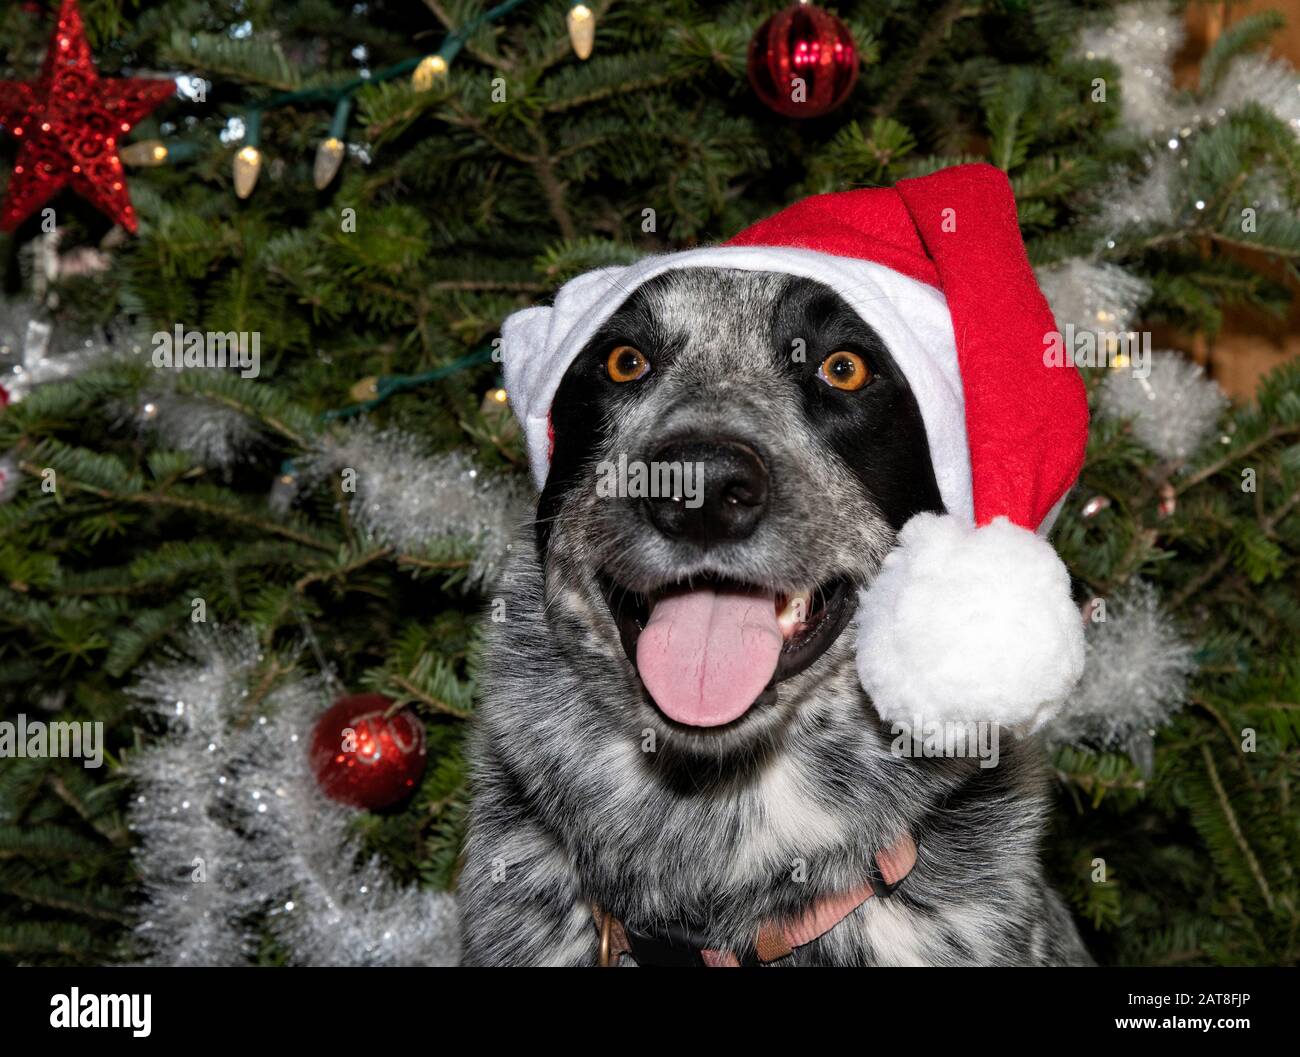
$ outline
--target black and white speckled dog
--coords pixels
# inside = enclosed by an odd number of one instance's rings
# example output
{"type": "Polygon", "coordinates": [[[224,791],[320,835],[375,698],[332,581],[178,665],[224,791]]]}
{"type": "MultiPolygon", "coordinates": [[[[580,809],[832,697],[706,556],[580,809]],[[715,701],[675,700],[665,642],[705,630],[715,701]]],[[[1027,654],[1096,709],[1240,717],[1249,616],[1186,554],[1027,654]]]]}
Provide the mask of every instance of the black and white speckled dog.
{"type": "MultiPolygon", "coordinates": [[[[1082,964],[1089,961],[1063,903],[1045,882],[1037,851],[1047,805],[1043,767],[1033,742],[1004,737],[995,768],[971,758],[902,758],[859,681],[849,634],[857,588],[873,581],[901,526],[919,512],[944,510],[917,401],[884,339],[833,291],[815,280],[754,271],[690,268],[662,274],[637,288],[586,344],[566,372],[552,406],[553,452],[531,542],[520,547],[503,585],[505,620],[492,626],[473,750],[473,808],[460,892],[465,960],[471,964],[597,964],[603,942],[593,907],[621,923],[633,961],[715,963],[714,951],[734,952],[734,960],[806,965],[1082,964]],[[766,633],[765,605],[781,635],[775,673],[751,704],[713,706],[691,697],[663,667],[688,643],[640,643],[686,586],[766,633]],[[599,467],[622,457],[651,464],[692,463],[703,466],[703,502],[601,497],[599,467]],[[874,880],[879,897],[858,901],[830,928],[782,955],[755,950],[765,925],[794,919],[874,880]],[[892,892],[872,870],[901,839],[915,843],[915,864],[892,892]]],[[[726,702],[747,687],[753,676],[726,669],[697,675],[726,702]]],[[[684,615],[661,633],[714,635],[684,615]]]]}
{"type": "Polygon", "coordinates": [[[1073,364],[1045,352],[1060,335],[1025,254],[1009,180],[995,167],[959,166],[887,187],[814,196],[746,229],[726,244],[653,257],[572,278],[549,305],[517,311],[503,326],[503,367],[540,496],[532,540],[520,547],[503,583],[504,621],[493,624],[472,753],[474,799],[461,891],[465,959],[494,964],[1056,964],[1088,961],[1068,914],[1043,879],[1037,851],[1046,803],[1042,766],[1031,741],[979,739],[1006,726],[1030,733],[1061,709],[1083,665],[1083,631],[1065,567],[1043,535],[1081,468],[1087,433],[1087,395],[1073,364]]]}

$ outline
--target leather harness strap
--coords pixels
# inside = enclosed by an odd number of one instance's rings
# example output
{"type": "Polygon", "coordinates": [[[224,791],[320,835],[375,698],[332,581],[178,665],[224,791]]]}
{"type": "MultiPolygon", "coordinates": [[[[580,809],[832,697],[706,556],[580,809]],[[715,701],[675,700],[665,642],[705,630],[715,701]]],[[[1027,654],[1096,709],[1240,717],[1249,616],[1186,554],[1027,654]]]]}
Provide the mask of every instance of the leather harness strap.
{"type": "MultiPolygon", "coordinates": [[[[875,855],[867,881],[854,888],[819,899],[799,917],[791,921],[764,923],[754,937],[752,953],[746,951],[744,956],[764,964],[789,956],[794,950],[823,936],[874,895],[883,898],[891,894],[909,873],[916,862],[916,845],[910,836],[904,834],[895,844],[875,855]]],[[[616,967],[625,953],[636,957],[643,947],[652,951],[673,950],[677,955],[670,960],[675,964],[700,964],[712,967],[738,967],[742,957],[733,951],[709,949],[680,938],[684,930],[673,929],[668,938],[644,936],[626,929],[618,919],[593,905],[593,917],[600,936],[599,965],[616,967]]]]}

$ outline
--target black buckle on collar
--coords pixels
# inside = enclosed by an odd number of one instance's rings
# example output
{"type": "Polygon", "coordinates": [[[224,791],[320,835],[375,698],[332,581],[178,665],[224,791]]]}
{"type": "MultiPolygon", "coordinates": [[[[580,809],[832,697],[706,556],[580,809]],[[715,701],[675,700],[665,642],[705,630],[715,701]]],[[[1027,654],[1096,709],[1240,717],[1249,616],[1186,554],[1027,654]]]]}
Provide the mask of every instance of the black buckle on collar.
{"type": "MultiPolygon", "coordinates": [[[[624,930],[630,949],[630,953],[638,965],[644,967],[706,967],[702,951],[717,949],[713,943],[681,922],[672,922],[656,933],[639,932],[624,925],[624,930]]],[[[756,951],[751,945],[746,950],[734,952],[741,967],[761,966],[756,951]]]]}
{"type": "Polygon", "coordinates": [[[624,931],[631,949],[631,955],[639,966],[670,967],[705,967],[701,951],[706,947],[693,932],[682,923],[674,922],[664,927],[662,931],[655,933],[638,932],[624,924],[624,931]]]}

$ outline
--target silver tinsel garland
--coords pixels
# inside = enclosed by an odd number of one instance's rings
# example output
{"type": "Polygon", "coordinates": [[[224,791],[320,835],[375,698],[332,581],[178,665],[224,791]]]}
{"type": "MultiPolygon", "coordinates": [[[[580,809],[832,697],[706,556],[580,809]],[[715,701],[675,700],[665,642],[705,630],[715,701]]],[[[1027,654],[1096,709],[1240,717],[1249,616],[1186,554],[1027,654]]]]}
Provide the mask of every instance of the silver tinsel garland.
{"type": "MultiPolygon", "coordinates": [[[[1239,55],[1230,62],[1210,93],[1202,98],[1175,90],[1171,62],[1183,39],[1181,17],[1166,0],[1146,0],[1118,8],[1107,25],[1085,31],[1077,49],[1086,57],[1108,59],[1121,69],[1120,101],[1124,129],[1146,135],[1151,146],[1145,174],[1116,184],[1098,197],[1098,222],[1101,229],[1112,234],[1130,225],[1169,226],[1176,221],[1179,172],[1186,167],[1184,142],[1203,128],[1215,125],[1223,118],[1249,104],[1260,105],[1300,135],[1300,76],[1286,63],[1256,54],[1239,55]]],[[[1243,204],[1269,209],[1294,209],[1292,205],[1269,193],[1270,173],[1251,173],[1251,183],[1242,191],[1243,204]]]]}
{"type": "Polygon", "coordinates": [[[1229,400],[1218,385],[1206,377],[1201,366],[1176,352],[1163,350],[1152,353],[1149,374],[1143,378],[1130,369],[1118,369],[1109,373],[1100,387],[1099,410],[1102,417],[1131,420],[1132,433],[1142,445],[1155,454],[1165,459],[1188,459],[1207,442],[1229,400]]]}
{"type": "Polygon", "coordinates": [[[1102,231],[1114,234],[1130,226],[1168,227],[1176,221],[1175,192],[1180,167],[1168,151],[1152,155],[1145,173],[1108,187],[1100,196],[1097,222],[1102,231]]]}
{"type": "Polygon", "coordinates": [[[1037,276],[1040,286],[1051,307],[1058,326],[1072,325],[1076,331],[1091,331],[1097,333],[1130,332],[1136,320],[1136,312],[1150,295],[1150,283],[1113,264],[1101,264],[1077,258],[1054,265],[1038,269],[1037,276]]]}
{"type": "Polygon", "coordinates": [[[1126,126],[1145,135],[1154,135],[1178,123],[1179,110],[1174,98],[1172,60],[1182,43],[1183,33],[1181,21],[1169,3],[1156,0],[1125,5],[1114,12],[1106,25],[1086,30],[1081,36],[1079,49],[1085,57],[1107,59],[1116,64],[1123,73],[1121,92],[1122,118],[1126,126]]]}
{"type": "Polygon", "coordinates": [[[163,736],[130,763],[139,792],[131,808],[131,825],[141,839],[137,858],[146,896],[137,933],[150,963],[168,965],[228,965],[246,961],[253,945],[246,922],[263,911],[296,965],[452,965],[458,961],[457,914],[453,895],[393,885],[375,860],[356,865],[357,847],[349,829],[356,812],[323,797],[309,768],[306,749],[313,720],[328,706],[330,694],[322,678],[296,678],[280,684],[249,712],[250,681],[260,659],[255,637],[248,632],[201,628],[191,635],[184,654],[149,668],[134,691],[145,709],[167,724],[163,736]]]}
{"type": "MultiPolygon", "coordinates": [[[[353,522],[376,541],[416,555],[441,542],[461,540],[472,553],[465,580],[469,587],[482,589],[493,583],[504,567],[526,510],[529,491],[523,476],[484,474],[466,451],[429,455],[421,439],[397,430],[381,430],[365,422],[323,436],[296,464],[295,470],[278,475],[268,499],[270,509],[283,514],[296,502],[302,484],[340,474],[353,522]]],[[[259,426],[242,413],[206,399],[179,393],[170,375],[128,405],[119,408],[118,424],[153,436],[162,447],[192,453],[203,465],[226,471],[249,456],[248,449],[262,436],[259,426]]]]}
{"type": "Polygon", "coordinates": [[[459,451],[430,455],[420,439],[396,430],[381,431],[363,423],[323,440],[315,453],[304,463],[304,476],[320,478],[328,474],[343,474],[344,487],[352,486],[350,512],[356,524],[378,541],[416,555],[438,541],[463,540],[475,551],[466,579],[471,586],[483,588],[493,583],[504,567],[525,513],[529,492],[521,476],[485,474],[477,468],[469,454],[459,451]]]}
{"type": "Polygon", "coordinates": [[[1122,748],[1140,755],[1142,745],[1185,704],[1188,682],[1196,667],[1192,649],[1162,607],[1154,587],[1141,581],[1133,583],[1106,604],[1106,620],[1087,624],[1085,671],[1064,712],[1045,732],[1049,744],[1088,744],[1107,749],[1122,748]]]}
{"type": "Polygon", "coordinates": [[[201,465],[224,471],[249,458],[249,448],[261,437],[261,431],[255,422],[239,411],[196,396],[189,396],[176,392],[174,380],[170,379],[138,398],[129,410],[129,416],[141,434],[152,434],[157,444],[167,449],[191,453],[201,465]]]}
{"type": "Polygon", "coordinates": [[[1286,123],[1300,136],[1300,77],[1288,64],[1253,53],[1235,56],[1207,97],[1199,98],[1175,90],[1172,61],[1184,41],[1181,14],[1166,0],[1144,0],[1117,8],[1106,25],[1085,31],[1078,46],[1084,57],[1108,59],[1122,70],[1121,113],[1125,127],[1162,142],[1171,136],[1184,138],[1203,125],[1215,125],[1219,119],[1249,103],[1260,105],[1286,123]]]}
{"type": "Polygon", "coordinates": [[[251,634],[202,631],[192,634],[185,654],[147,668],[133,691],[144,711],[165,724],[165,731],[152,746],[132,759],[129,766],[137,788],[128,820],[140,839],[135,853],[144,891],[144,910],[136,930],[149,963],[165,965],[229,965],[245,960],[250,942],[239,923],[246,901],[242,871],[242,842],[237,832],[231,762],[239,758],[240,737],[229,730],[229,720],[247,690],[247,682],[258,661],[257,645],[251,634]]]}
{"type": "Polygon", "coordinates": [[[1258,54],[1239,56],[1223,74],[1213,96],[1213,115],[1239,109],[1250,102],[1261,106],[1289,125],[1295,134],[1300,137],[1300,75],[1285,62],[1258,54]]]}

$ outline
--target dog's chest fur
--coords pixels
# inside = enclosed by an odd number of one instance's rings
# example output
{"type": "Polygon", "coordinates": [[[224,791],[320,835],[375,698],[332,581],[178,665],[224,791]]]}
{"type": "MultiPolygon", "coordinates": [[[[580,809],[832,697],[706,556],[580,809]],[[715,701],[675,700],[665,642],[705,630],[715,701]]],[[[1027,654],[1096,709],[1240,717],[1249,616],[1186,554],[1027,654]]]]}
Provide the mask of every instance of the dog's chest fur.
{"type": "Polygon", "coordinates": [[[472,963],[593,964],[599,945],[590,907],[604,906],[631,927],[654,933],[670,922],[687,921],[725,947],[740,948],[767,921],[797,915],[817,897],[861,885],[871,856],[907,832],[919,845],[916,866],[892,897],[869,899],[831,932],[795,952],[788,963],[857,965],[1086,963],[1087,959],[1069,916],[1043,879],[1037,854],[1045,797],[1032,746],[1014,746],[1006,736],[999,766],[982,770],[974,760],[898,758],[856,681],[846,642],[833,647],[815,668],[781,688],[800,697],[796,717],[775,744],[738,773],[718,774],[675,757],[671,746],[655,742],[636,710],[640,691],[630,667],[612,645],[589,633],[588,599],[563,591],[543,603],[542,573],[528,547],[522,547],[504,586],[506,620],[490,630],[482,706],[471,755],[475,798],[461,892],[466,958],[472,963]]]}

